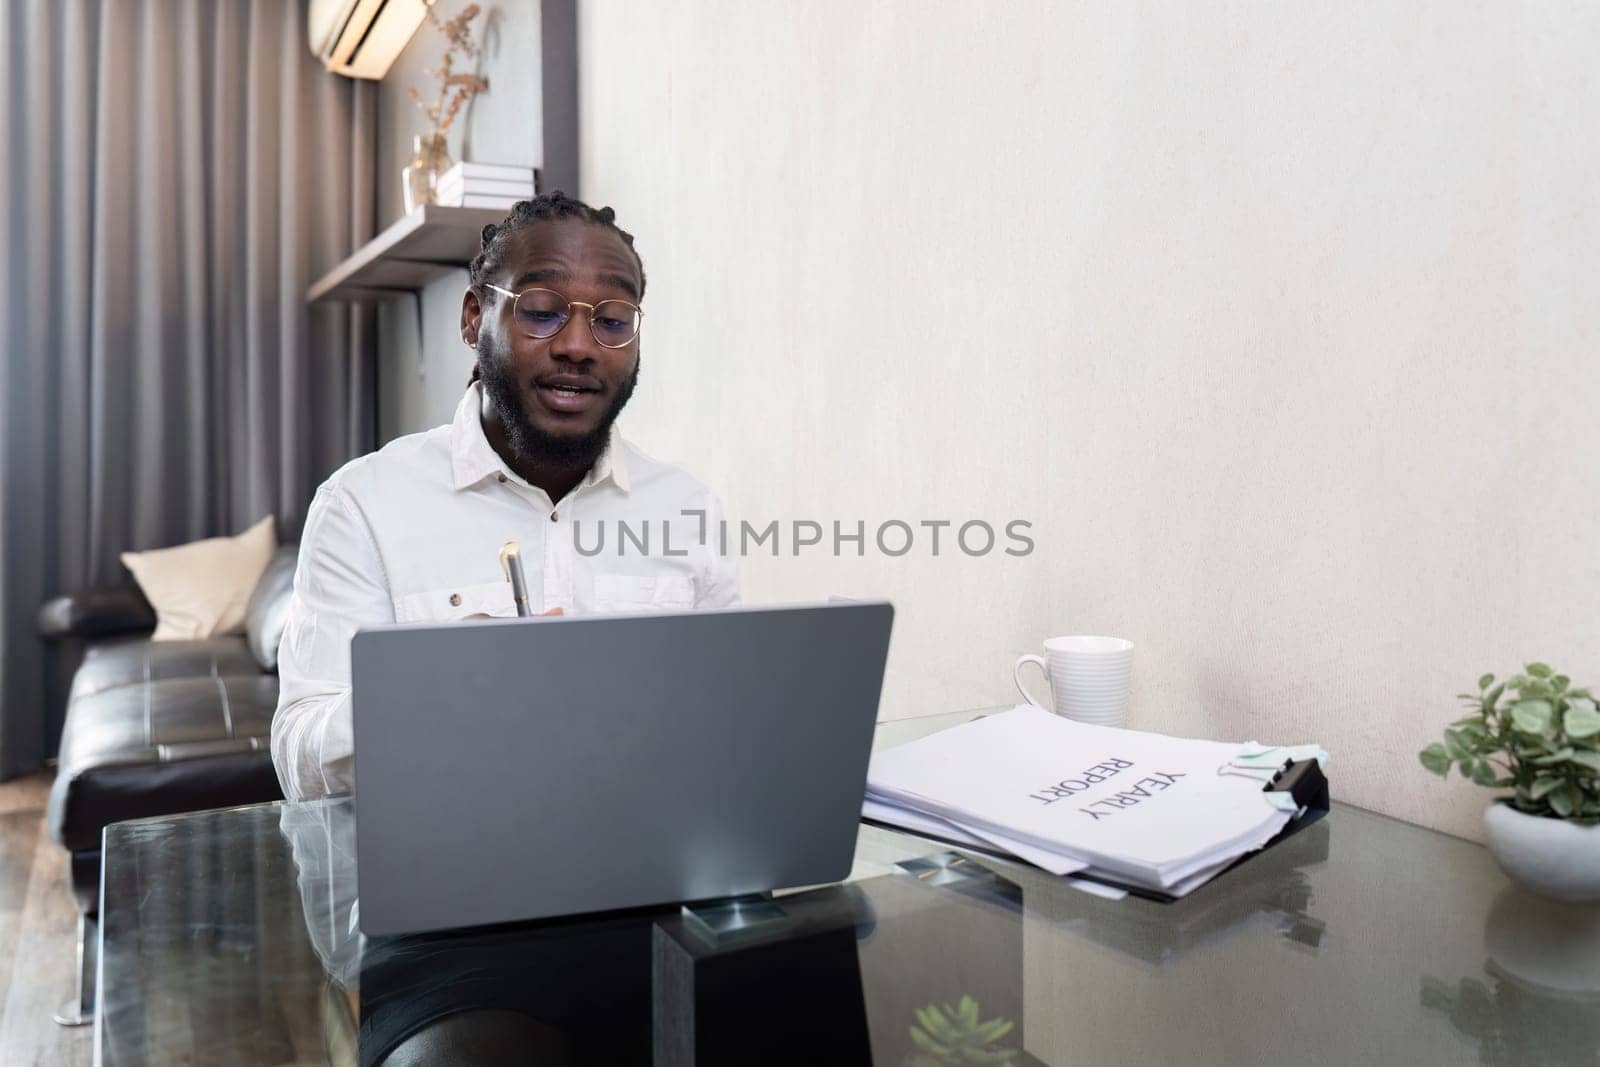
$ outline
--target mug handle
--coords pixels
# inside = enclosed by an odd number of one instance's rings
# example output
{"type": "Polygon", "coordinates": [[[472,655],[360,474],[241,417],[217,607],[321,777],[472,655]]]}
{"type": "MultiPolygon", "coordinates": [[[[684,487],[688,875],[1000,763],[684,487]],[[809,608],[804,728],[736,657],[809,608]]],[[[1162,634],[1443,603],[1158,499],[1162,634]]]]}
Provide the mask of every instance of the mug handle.
{"type": "Polygon", "coordinates": [[[1040,655],[1028,654],[1018,658],[1015,664],[1013,673],[1014,681],[1023,698],[1027,703],[1041,708],[1045,710],[1051,710],[1051,705],[1038,702],[1028,691],[1024,685],[1021,676],[1021,670],[1028,663],[1036,664],[1045,676],[1048,686],[1048,672],[1045,660],[1040,655]]]}

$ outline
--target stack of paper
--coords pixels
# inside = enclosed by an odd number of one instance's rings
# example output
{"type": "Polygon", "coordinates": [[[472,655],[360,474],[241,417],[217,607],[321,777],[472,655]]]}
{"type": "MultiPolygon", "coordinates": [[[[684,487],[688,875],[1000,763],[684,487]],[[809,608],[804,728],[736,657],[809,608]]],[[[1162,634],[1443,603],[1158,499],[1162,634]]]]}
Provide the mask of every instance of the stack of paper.
{"type": "Polygon", "coordinates": [[[1180,898],[1277,835],[1293,815],[1264,792],[1262,780],[1224,772],[1243,746],[1077,723],[1028,704],[874,754],[869,770],[864,816],[887,824],[1009,854],[1059,875],[1080,874],[1180,898]]]}
{"type": "Polygon", "coordinates": [[[536,194],[535,168],[517,165],[468,162],[460,162],[448,169],[438,180],[435,191],[435,202],[443,206],[482,207],[510,209],[517,201],[532,199],[536,194]]]}

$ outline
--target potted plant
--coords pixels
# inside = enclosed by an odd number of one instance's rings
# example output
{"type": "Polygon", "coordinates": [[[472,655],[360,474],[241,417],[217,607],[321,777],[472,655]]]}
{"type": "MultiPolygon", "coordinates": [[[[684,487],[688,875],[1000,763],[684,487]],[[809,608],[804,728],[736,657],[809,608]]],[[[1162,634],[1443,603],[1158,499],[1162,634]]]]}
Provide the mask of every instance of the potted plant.
{"type": "Polygon", "coordinates": [[[1487,806],[1484,819],[1488,847],[1506,874],[1535,892],[1561,900],[1600,900],[1600,712],[1589,689],[1572,687],[1569,679],[1542,663],[1530,663],[1523,672],[1498,684],[1490,673],[1479,678],[1478,693],[1461,695],[1472,711],[1445,731],[1443,742],[1430,745],[1419,754],[1423,767],[1444,777],[1452,766],[1479,785],[1513,790],[1487,806]]]}

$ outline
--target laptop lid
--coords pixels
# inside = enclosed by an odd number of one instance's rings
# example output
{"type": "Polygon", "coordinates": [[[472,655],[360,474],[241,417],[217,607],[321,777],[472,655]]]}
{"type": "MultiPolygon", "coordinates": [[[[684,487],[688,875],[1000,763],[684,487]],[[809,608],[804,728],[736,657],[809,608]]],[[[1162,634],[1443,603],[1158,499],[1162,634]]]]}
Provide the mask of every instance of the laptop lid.
{"type": "Polygon", "coordinates": [[[892,606],[880,602],[781,608],[737,608],[688,613],[534,618],[383,627],[359,632],[351,642],[359,925],[368,934],[406,933],[719,897],[842,880],[850,870],[892,621],[892,606]]]}

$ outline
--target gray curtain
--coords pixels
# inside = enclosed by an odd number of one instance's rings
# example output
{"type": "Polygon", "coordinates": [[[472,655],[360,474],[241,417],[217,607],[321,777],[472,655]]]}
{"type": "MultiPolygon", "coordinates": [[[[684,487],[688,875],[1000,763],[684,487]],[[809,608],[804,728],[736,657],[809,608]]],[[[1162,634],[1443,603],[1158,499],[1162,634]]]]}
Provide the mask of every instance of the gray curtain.
{"type": "Polygon", "coordinates": [[[0,315],[5,342],[0,397],[0,779],[34,769],[53,750],[60,723],[45,698],[50,668],[33,628],[41,601],[59,592],[127,581],[118,553],[237,532],[269,512],[279,518],[280,536],[295,537],[317,484],[342,462],[373,444],[373,325],[369,311],[343,306],[307,308],[306,285],[370,237],[374,220],[375,87],[325,73],[307,49],[304,0],[0,0],[0,184],[0,315]]]}

